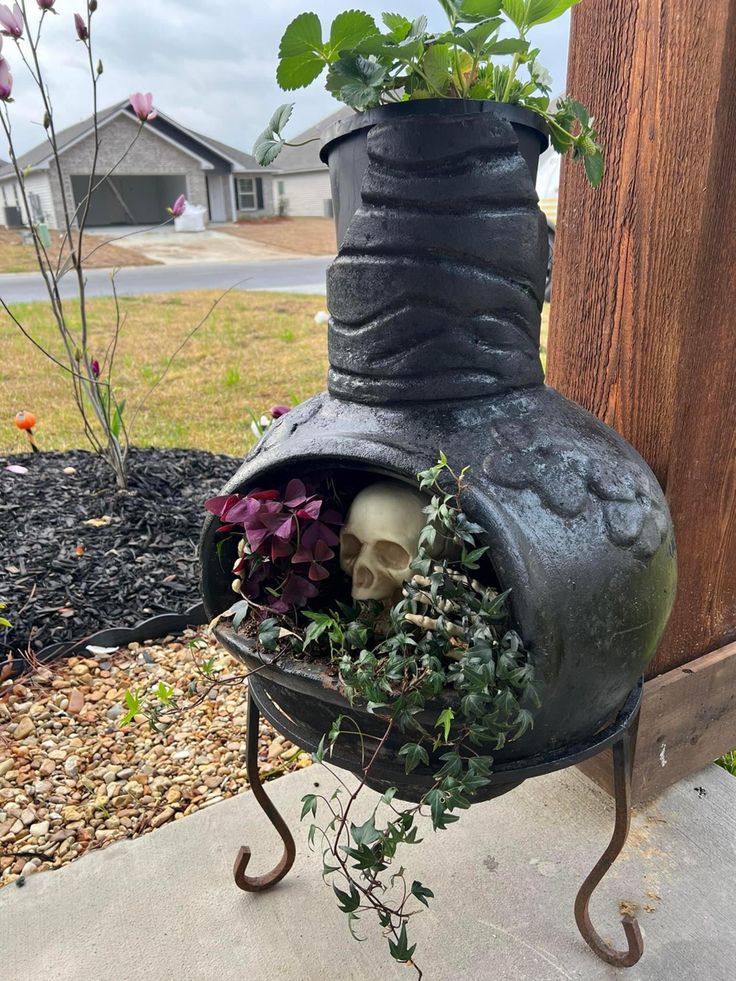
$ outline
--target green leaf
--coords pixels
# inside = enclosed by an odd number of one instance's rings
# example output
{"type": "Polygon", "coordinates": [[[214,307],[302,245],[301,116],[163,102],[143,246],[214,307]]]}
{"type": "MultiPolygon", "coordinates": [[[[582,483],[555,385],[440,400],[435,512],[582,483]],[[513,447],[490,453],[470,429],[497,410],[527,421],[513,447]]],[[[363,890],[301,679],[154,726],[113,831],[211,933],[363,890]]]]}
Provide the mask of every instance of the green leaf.
{"type": "Polygon", "coordinates": [[[173,701],[174,689],[168,686],[161,680],[155,690],[155,694],[157,699],[164,704],[169,705],[173,701]]]}
{"type": "Polygon", "coordinates": [[[479,23],[462,34],[456,36],[456,43],[466,51],[478,58],[482,53],[484,57],[493,45],[487,47],[486,43],[493,33],[494,34],[504,22],[499,18],[492,18],[479,23]]]}
{"type": "Polygon", "coordinates": [[[351,824],[351,836],[358,846],[368,846],[374,843],[381,838],[381,833],[376,829],[375,825],[374,818],[370,817],[364,824],[359,826],[351,824]]]}
{"type": "Polygon", "coordinates": [[[325,60],[319,56],[307,54],[281,59],[277,68],[276,78],[281,90],[289,91],[306,87],[320,75],[325,66],[325,60]]]}
{"type": "Polygon", "coordinates": [[[382,21],[389,31],[391,39],[396,42],[404,40],[409,33],[412,27],[412,22],[407,18],[400,14],[386,12],[382,14],[382,21]]]}
{"type": "Polygon", "coordinates": [[[348,105],[358,110],[362,110],[377,104],[380,98],[381,87],[386,75],[386,68],[378,62],[360,55],[349,54],[342,57],[332,65],[325,84],[329,91],[348,105]]]}
{"type": "Polygon", "coordinates": [[[604,174],[604,163],[602,154],[599,150],[596,154],[584,156],[584,162],[585,172],[592,187],[596,187],[600,185],[604,174]]]}
{"type": "Polygon", "coordinates": [[[529,0],[529,7],[527,15],[527,26],[533,26],[551,21],[561,16],[570,8],[580,2],[580,0],[529,0]]]}
{"type": "Polygon", "coordinates": [[[434,898],[434,894],[432,890],[422,885],[422,883],[416,880],[412,883],[411,890],[411,894],[427,907],[428,907],[428,898],[434,898]]]}
{"type": "Polygon", "coordinates": [[[450,80],[450,72],[452,68],[452,57],[449,45],[443,44],[433,44],[428,49],[422,62],[423,72],[433,89],[442,94],[448,91],[450,80]]]}
{"type": "Polygon", "coordinates": [[[444,741],[447,742],[449,738],[452,722],[454,718],[454,713],[452,709],[448,707],[443,710],[439,715],[435,724],[435,728],[442,728],[443,730],[444,741]]]}
{"type": "Polygon", "coordinates": [[[416,948],[416,944],[408,947],[406,924],[403,923],[397,941],[394,941],[389,938],[388,943],[391,956],[399,962],[404,963],[410,961],[416,948]]]}
{"type": "Polygon", "coordinates": [[[119,438],[122,427],[122,418],[125,406],[125,399],[119,405],[115,405],[110,420],[110,433],[117,439],[119,438]]]}
{"type": "Polygon", "coordinates": [[[323,51],[322,30],[319,18],[316,13],[306,12],[297,16],[287,27],[281,39],[279,50],[279,59],[294,58],[323,51]]]}
{"type": "Polygon", "coordinates": [[[521,32],[526,26],[527,6],[524,0],[502,0],[502,8],[504,12],[521,32]]]}
{"type": "Polygon", "coordinates": [[[348,913],[354,913],[360,904],[360,895],[353,883],[349,883],[350,892],[348,893],[333,885],[333,889],[338,899],[339,906],[342,912],[348,913]]]}
{"type": "Polygon", "coordinates": [[[279,106],[272,115],[267,128],[274,134],[281,134],[291,117],[295,103],[287,103],[279,106]]]}
{"type": "Polygon", "coordinates": [[[300,821],[304,819],[306,815],[311,813],[313,817],[316,817],[317,805],[318,797],[313,794],[308,794],[302,797],[302,809],[300,817],[300,821]]]}
{"type": "Polygon", "coordinates": [[[272,617],[263,620],[259,628],[259,641],[263,647],[269,650],[276,650],[280,629],[279,623],[276,618],[272,617]]]}
{"type": "Polygon", "coordinates": [[[397,755],[405,757],[405,768],[407,774],[411,772],[421,763],[425,765],[429,765],[429,757],[425,748],[416,743],[407,743],[400,748],[397,755]]]}
{"type": "Polygon", "coordinates": [[[497,16],[501,10],[501,0],[463,0],[457,15],[458,22],[463,23],[473,23],[497,16]]]}
{"type": "Polygon", "coordinates": [[[518,53],[524,53],[528,50],[529,42],[521,39],[502,39],[491,44],[484,48],[483,53],[486,57],[494,55],[506,55],[518,53]]]}
{"type": "Polygon", "coordinates": [[[329,44],[333,58],[337,57],[342,51],[351,50],[365,38],[378,33],[378,29],[372,16],[365,12],[357,10],[349,10],[337,15],[331,25],[329,44]]]}

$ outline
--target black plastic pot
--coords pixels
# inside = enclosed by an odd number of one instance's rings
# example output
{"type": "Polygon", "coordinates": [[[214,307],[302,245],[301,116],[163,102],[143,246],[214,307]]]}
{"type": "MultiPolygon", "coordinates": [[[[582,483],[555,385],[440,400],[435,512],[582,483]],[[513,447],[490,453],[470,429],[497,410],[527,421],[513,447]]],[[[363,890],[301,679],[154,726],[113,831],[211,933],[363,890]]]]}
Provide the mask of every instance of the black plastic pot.
{"type": "Polygon", "coordinates": [[[379,107],[355,114],[337,122],[323,134],[320,158],[329,165],[333,206],[338,245],[342,245],[348,225],[361,202],[361,186],[368,163],[368,132],[376,125],[398,120],[435,116],[463,117],[481,115],[490,120],[500,116],[510,122],[518,142],[518,150],[528,166],[533,181],[536,181],[539,158],[548,145],[548,130],[542,118],[531,111],[515,105],[487,100],[430,99],[404,102],[379,107]]]}

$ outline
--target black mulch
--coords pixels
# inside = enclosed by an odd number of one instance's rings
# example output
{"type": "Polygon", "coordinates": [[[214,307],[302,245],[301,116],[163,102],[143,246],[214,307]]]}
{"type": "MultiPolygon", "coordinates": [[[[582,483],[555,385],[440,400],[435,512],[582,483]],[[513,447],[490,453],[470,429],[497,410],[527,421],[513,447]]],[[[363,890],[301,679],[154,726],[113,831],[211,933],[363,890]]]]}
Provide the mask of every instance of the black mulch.
{"type": "Polygon", "coordinates": [[[235,458],[194,450],[131,449],[130,454],[130,493],[116,493],[111,472],[96,455],[85,451],[0,456],[0,601],[7,605],[2,613],[14,626],[0,629],[0,658],[31,648],[36,652],[49,645],[76,640],[109,626],[130,626],[161,612],[182,612],[199,601],[197,543],[204,516],[203,501],[218,492],[240,463],[235,458]],[[7,464],[19,464],[29,469],[24,476],[7,471],[7,464]],[[109,524],[87,525],[84,521],[110,518],[109,524]],[[68,466],[77,470],[72,476],[63,473],[68,466]]]}

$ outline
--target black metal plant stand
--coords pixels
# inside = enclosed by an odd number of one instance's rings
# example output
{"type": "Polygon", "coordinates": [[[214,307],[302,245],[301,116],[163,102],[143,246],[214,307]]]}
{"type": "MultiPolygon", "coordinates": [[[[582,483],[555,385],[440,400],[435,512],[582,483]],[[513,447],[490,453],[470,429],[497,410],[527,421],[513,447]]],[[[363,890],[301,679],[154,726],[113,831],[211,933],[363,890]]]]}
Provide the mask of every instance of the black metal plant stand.
{"type": "MultiPolygon", "coordinates": [[[[634,966],[643,955],[643,941],[636,917],[625,915],[621,920],[629,948],[621,952],[605,942],[592,925],[588,908],[592,894],[622,850],[628,835],[631,816],[631,782],[642,693],[641,680],[627,698],[614,721],[587,741],[518,762],[500,764],[494,769],[493,782],[516,786],[525,779],[569,767],[611,748],[613,757],[615,800],[615,826],[610,843],[579,889],[574,906],[575,919],[582,937],[599,958],[616,967],[634,966]]],[[[250,847],[240,847],[234,868],[235,882],[240,889],[250,892],[264,891],[279,882],[289,871],[294,862],[296,849],[292,834],[260,782],[258,770],[258,745],[260,713],[283,731],[285,719],[256,676],[252,676],[249,682],[246,754],[247,773],[254,796],[283,841],[284,851],[277,865],[269,872],[259,876],[249,876],[245,873],[251,857],[250,847]]]]}

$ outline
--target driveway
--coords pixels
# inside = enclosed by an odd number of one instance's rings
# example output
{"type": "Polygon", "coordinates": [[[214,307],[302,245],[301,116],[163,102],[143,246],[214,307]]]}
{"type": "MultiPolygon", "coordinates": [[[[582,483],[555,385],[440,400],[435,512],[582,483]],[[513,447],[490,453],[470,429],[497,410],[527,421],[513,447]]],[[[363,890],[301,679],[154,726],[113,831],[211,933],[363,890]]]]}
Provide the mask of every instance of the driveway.
{"type": "MultiPolygon", "coordinates": [[[[332,261],[331,257],[311,257],[307,258],[278,259],[255,262],[196,262],[119,269],[115,276],[115,285],[119,295],[135,295],[155,293],[181,292],[202,289],[227,289],[284,291],[324,295],[326,270],[332,261]]],[[[7,304],[41,301],[48,299],[43,281],[38,273],[0,274],[0,298],[7,304]]],[[[87,271],[87,295],[92,296],[112,296],[111,269],[96,269],[87,271]]],[[[67,274],[60,282],[61,298],[72,299],[77,296],[76,283],[72,275],[67,274]]]]}
{"type": "Polygon", "coordinates": [[[170,225],[163,228],[142,228],[123,229],[119,227],[93,229],[95,235],[120,248],[129,249],[150,259],[165,264],[180,264],[185,262],[199,264],[206,262],[229,263],[240,261],[262,261],[294,258],[294,253],[271,245],[234,236],[210,227],[204,231],[193,233],[176,233],[170,225]]]}

